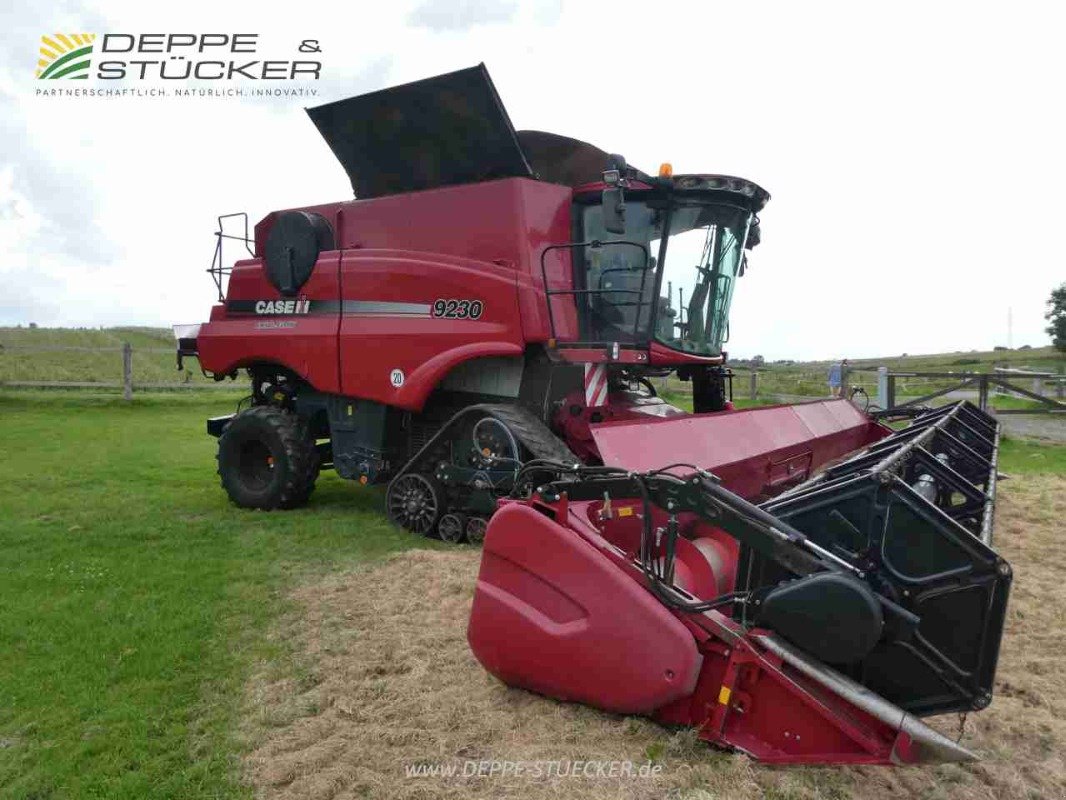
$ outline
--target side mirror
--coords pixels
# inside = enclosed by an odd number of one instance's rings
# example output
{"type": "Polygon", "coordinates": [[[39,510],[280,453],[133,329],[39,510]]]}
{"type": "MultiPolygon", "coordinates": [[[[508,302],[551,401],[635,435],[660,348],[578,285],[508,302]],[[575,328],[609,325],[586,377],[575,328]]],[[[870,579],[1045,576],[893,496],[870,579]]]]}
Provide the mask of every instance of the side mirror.
{"type": "Polygon", "coordinates": [[[760,224],[757,217],[749,229],[747,240],[745,245],[745,249],[750,250],[757,246],[761,241],[761,231],[760,224]]]}
{"type": "Polygon", "coordinates": [[[624,234],[626,230],[624,194],[621,186],[615,185],[606,187],[602,193],[602,210],[605,231],[616,234],[624,234]]]}

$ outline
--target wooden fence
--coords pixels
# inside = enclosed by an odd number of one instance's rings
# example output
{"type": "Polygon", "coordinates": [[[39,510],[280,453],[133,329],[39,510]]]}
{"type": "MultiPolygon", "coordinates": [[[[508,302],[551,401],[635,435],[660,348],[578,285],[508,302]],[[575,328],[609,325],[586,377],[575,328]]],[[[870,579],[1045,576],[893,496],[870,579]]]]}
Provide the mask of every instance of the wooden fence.
{"type": "Polygon", "coordinates": [[[992,373],[964,372],[893,372],[882,366],[878,371],[877,403],[884,410],[902,409],[924,405],[930,401],[948,395],[960,396],[975,393],[978,406],[984,411],[990,408],[990,390],[1023,398],[1034,403],[1030,408],[996,409],[996,414],[1066,413],[1066,375],[1015,369],[997,369],[992,373]],[[897,380],[914,378],[939,380],[948,382],[934,391],[900,402],[897,392],[897,380]],[[1032,382],[1029,389],[1016,382],[1024,379],[1032,382]]]}
{"type": "MultiPolygon", "coordinates": [[[[55,345],[0,345],[0,387],[120,390],[126,400],[132,399],[135,390],[246,389],[246,380],[216,382],[195,377],[188,371],[182,373],[183,381],[136,380],[134,353],[157,357],[163,354],[175,358],[175,349],[166,347],[133,347],[128,341],[120,346],[102,347],[55,345]],[[2,356],[8,353],[34,353],[115,353],[115,375],[121,375],[121,381],[93,380],[10,380],[2,356]]],[[[1052,373],[1000,368],[991,373],[959,372],[913,372],[891,371],[884,366],[876,370],[851,368],[844,371],[842,386],[861,386],[875,404],[884,409],[916,406],[947,395],[971,394],[983,410],[990,406],[990,392],[1009,393],[1033,401],[1033,408],[997,409],[997,413],[1061,413],[1066,411],[1066,376],[1052,373]],[[898,390],[902,387],[907,391],[904,399],[898,390]],[[1018,385],[1023,380],[1029,387],[1018,385]]],[[[795,370],[736,368],[733,379],[733,397],[753,401],[794,402],[829,396],[826,369],[808,369],[795,370]]],[[[690,385],[671,378],[658,381],[660,389],[681,393],[691,392],[690,385]]],[[[165,375],[165,371],[157,363],[154,372],[165,375]]]]}
{"type": "MultiPolygon", "coordinates": [[[[5,345],[0,348],[0,355],[8,353],[50,353],[59,352],[82,353],[115,353],[121,362],[121,381],[45,380],[6,379],[3,360],[0,360],[0,388],[88,389],[121,390],[125,400],[131,400],[135,390],[214,390],[225,389],[232,390],[246,387],[246,381],[225,381],[221,382],[189,380],[189,373],[184,373],[185,381],[135,381],[133,353],[135,348],[128,342],[116,347],[96,347],[53,345],[5,345]]],[[[139,347],[135,349],[139,353],[158,355],[165,354],[175,358],[175,348],[139,347]]]]}

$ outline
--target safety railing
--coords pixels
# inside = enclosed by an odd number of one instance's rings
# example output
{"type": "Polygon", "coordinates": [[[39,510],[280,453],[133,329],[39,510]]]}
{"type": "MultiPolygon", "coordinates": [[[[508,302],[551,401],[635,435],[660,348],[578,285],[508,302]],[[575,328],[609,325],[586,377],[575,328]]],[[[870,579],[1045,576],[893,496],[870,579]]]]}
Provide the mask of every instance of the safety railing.
{"type": "Polygon", "coordinates": [[[541,252],[540,263],[552,339],[556,341],[559,347],[582,348],[609,347],[618,343],[647,346],[654,321],[654,298],[645,299],[648,287],[648,249],[638,242],[624,241],[602,242],[598,240],[590,241],[550,245],[541,252]],[[644,267],[641,271],[640,289],[609,288],[605,289],[573,288],[552,288],[547,272],[546,258],[549,253],[564,250],[572,251],[585,248],[594,249],[617,245],[629,246],[638,249],[642,256],[644,267]],[[612,326],[618,333],[614,338],[596,336],[597,327],[592,325],[589,319],[592,313],[591,304],[578,304],[578,298],[590,300],[611,295],[622,296],[636,296],[636,301],[623,300],[607,303],[611,308],[635,308],[631,331],[626,329],[630,325],[612,326]],[[559,335],[553,299],[560,296],[574,297],[574,308],[578,330],[578,340],[559,335]]]}
{"type": "Polygon", "coordinates": [[[250,257],[255,257],[252,247],[254,240],[249,237],[249,227],[248,216],[246,212],[238,212],[219,216],[217,219],[218,229],[215,233],[216,243],[211,265],[207,271],[211,276],[216,286],[219,302],[223,302],[225,298],[224,280],[232,272],[232,266],[224,259],[224,241],[229,240],[242,242],[250,257]],[[240,219],[243,223],[243,236],[239,236],[225,233],[225,219],[240,219]]]}

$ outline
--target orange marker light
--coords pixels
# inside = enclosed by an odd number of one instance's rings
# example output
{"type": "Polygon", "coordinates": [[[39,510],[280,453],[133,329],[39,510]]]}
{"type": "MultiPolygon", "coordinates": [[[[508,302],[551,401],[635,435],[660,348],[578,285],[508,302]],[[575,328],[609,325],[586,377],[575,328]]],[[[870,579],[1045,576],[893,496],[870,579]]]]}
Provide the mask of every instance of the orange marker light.
{"type": "Polygon", "coordinates": [[[673,168],[671,163],[667,162],[663,162],[660,166],[658,175],[661,177],[672,177],[673,173],[673,168]]]}

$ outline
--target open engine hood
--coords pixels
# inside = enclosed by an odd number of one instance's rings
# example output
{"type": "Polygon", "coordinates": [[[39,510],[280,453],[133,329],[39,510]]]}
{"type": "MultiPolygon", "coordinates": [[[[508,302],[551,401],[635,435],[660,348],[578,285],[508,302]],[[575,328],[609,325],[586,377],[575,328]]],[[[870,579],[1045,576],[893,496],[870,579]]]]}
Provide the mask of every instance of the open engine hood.
{"type": "Polygon", "coordinates": [[[309,116],[346,171],[357,197],[365,198],[508,177],[533,177],[533,172],[522,151],[513,128],[484,65],[473,67],[307,109],[309,116]]]}
{"type": "Polygon", "coordinates": [[[609,154],[581,140],[541,131],[515,131],[484,64],[469,68],[307,109],[307,113],[347,173],[357,198],[365,198],[510,177],[528,177],[572,187],[599,180],[609,154]]]}

